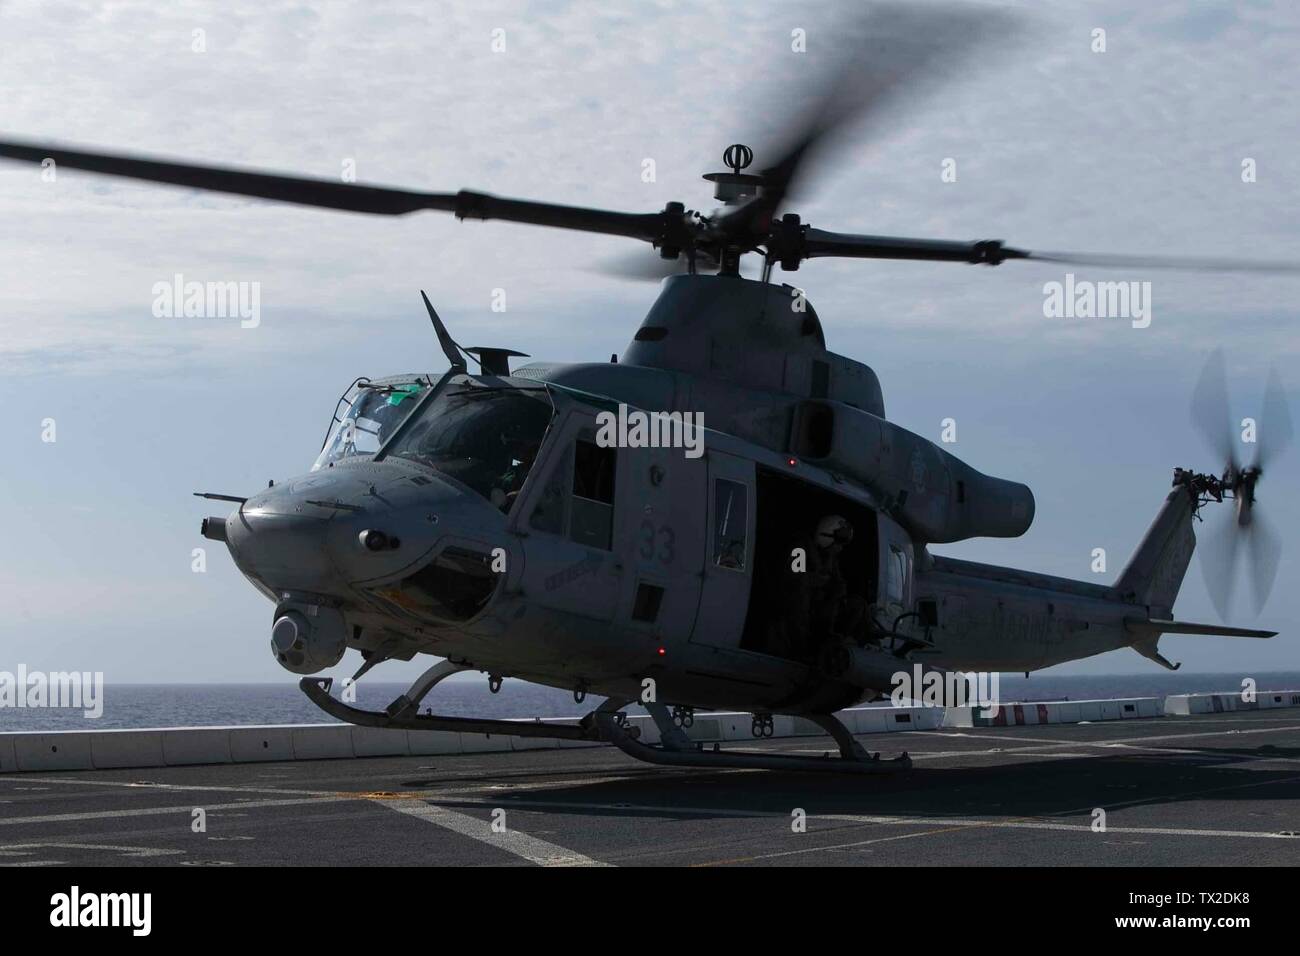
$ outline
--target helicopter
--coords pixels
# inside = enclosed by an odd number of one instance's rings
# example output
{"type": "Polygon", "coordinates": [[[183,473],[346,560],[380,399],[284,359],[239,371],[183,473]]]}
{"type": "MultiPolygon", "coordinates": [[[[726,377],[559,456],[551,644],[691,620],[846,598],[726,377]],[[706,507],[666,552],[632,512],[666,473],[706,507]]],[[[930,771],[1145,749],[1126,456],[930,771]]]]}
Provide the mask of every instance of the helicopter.
{"type": "MultiPolygon", "coordinates": [[[[952,47],[912,24],[910,55],[849,84],[838,74],[760,172],[749,172],[756,152],[740,142],[724,150],[724,170],[707,173],[718,207],[705,213],[673,201],[657,212],[630,213],[500,197],[478,192],[435,193],[323,180],[8,140],[0,141],[0,158],[353,213],[394,216],[427,210],[633,239],[657,252],[661,289],[624,351],[608,362],[512,364],[524,354],[497,346],[460,347],[426,294],[420,294],[448,370],[356,378],[338,400],[319,454],[309,471],[250,495],[197,493],[236,507],[202,522],[201,535],[225,545],[238,568],[273,605],[269,638],[273,660],[300,678],[303,692],[330,716],[363,726],[605,741],[638,759],[661,765],[879,773],[907,768],[911,760],[868,753],[834,714],[887,693],[900,672],[1027,672],[1125,647],[1174,670],[1157,645],[1165,633],[1269,638],[1277,632],[1176,620],[1172,609],[1196,545],[1194,526],[1208,503],[1234,502],[1226,547],[1202,567],[1222,613],[1241,541],[1248,542],[1257,604],[1263,604],[1275,578],[1280,544],[1255,515],[1264,457],[1244,467],[1232,453],[1222,355],[1212,358],[1194,394],[1193,413],[1224,464],[1220,474],[1179,468],[1152,524],[1113,585],[1101,585],[937,555],[931,547],[975,538],[1023,536],[1034,520],[1035,498],[1026,484],[981,473],[935,443],[887,419],[880,381],[872,367],[829,350],[821,318],[802,289],[772,280],[813,258],[900,259],[996,266],[1014,260],[1130,267],[1296,272],[1290,263],[1033,252],[997,240],[951,241],[816,229],[786,207],[814,152],[846,121],[871,110],[952,47]],[[445,716],[420,710],[437,683],[462,670],[484,672],[494,693],[509,677],[606,698],[576,725],[445,716]],[[774,714],[806,717],[834,738],[840,759],[703,749],[686,734],[698,710],[750,712],[755,737],[771,736],[774,714]],[[349,650],[362,658],[349,684],[384,662],[427,655],[438,659],[383,711],[361,710],[334,693],[334,678],[315,676],[340,664],[349,650]],[[623,711],[635,702],[651,713],[659,743],[643,742],[623,711]],[[760,278],[741,276],[745,256],[761,257],[760,278]]],[[[1285,398],[1276,375],[1267,384],[1263,422],[1274,455],[1292,436],[1285,398]]]]}

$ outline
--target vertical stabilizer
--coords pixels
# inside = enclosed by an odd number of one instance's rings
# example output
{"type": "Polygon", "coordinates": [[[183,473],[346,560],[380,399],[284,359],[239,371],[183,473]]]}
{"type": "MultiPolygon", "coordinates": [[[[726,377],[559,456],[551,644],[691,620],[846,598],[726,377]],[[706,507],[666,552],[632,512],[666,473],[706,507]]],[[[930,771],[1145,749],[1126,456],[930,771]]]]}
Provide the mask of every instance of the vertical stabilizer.
{"type": "Polygon", "coordinates": [[[1179,484],[1172,489],[1114,586],[1122,599],[1149,608],[1151,618],[1171,618],[1173,606],[1196,544],[1192,524],[1196,502],[1193,494],[1185,485],[1179,484]]]}

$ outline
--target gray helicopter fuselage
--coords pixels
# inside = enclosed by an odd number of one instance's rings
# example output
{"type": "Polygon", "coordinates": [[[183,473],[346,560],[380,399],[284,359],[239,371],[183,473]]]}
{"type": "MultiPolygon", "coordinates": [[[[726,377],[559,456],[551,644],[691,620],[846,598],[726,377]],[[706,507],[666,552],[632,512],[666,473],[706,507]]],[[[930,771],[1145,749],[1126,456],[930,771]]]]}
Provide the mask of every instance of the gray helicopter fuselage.
{"type": "MultiPolygon", "coordinates": [[[[273,652],[286,668],[308,674],[336,664],[348,647],[383,659],[432,654],[503,676],[611,696],[638,698],[652,681],[658,700],[692,706],[824,713],[888,690],[881,679],[828,673],[816,653],[792,650],[775,622],[790,609],[802,532],[826,512],[843,515],[856,531],[843,577],[885,640],[870,649],[870,668],[904,670],[914,662],[963,671],[1028,671],[1134,643],[1128,622],[1150,617],[1141,593],[932,556],[928,544],[981,535],[1020,535],[1032,520],[1033,500],[1025,486],[984,476],[919,436],[886,421],[879,382],[869,367],[826,351],[815,313],[789,306],[797,293],[741,279],[687,276],[672,279],[618,363],[527,366],[506,377],[449,373],[414,404],[389,454],[347,456],[248,499],[225,523],[223,536],[240,568],[277,604],[273,652]],[[450,447],[435,429],[461,407],[547,402],[545,433],[528,463],[504,456],[527,476],[508,494],[481,477],[463,449],[435,462],[418,447],[450,447]],[[698,447],[599,441],[602,423],[637,412],[701,414],[698,447]],[[907,655],[885,653],[901,641],[907,655]]],[[[483,428],[471,421],[460,441],[479,440],[483,428]]],[[[1171,528],[1191,521],[1180,513],[1166,519],[1171,528]]],[[[1150,545],[1161,567],[1164,538],[1150,545]]]]}

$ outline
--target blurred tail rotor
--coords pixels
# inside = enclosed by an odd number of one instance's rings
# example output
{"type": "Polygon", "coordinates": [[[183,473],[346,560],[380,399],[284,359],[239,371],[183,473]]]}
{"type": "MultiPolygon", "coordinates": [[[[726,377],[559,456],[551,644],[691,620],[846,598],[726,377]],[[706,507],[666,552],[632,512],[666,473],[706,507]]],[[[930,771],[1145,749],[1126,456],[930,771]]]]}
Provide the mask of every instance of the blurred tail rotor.
{"type": "Polygon", "coordinates": [[[1235,512],[1222,515],[1201,537],[1201,566],[1208,592],[1221,618],[1226,621],[1231,609],[1239,553],[1245,545],[1254,608],[1257,615],[1267,601],[1276,577],[1281,555],[1281,538],[1270,522],[1257,513],[1255,487],[1263,474],[1264,462],[1274,460],[1292,440],[1292,425],[1287,399],[1275,368],[1270,370],[1264,396],[1263,414],[1259,422],[1243,421],[1240,436],[1230,415],[1223,350],[1217,349],[1207,361],[1192,397],[1192,421],[1222,463],[1223,471],[1214,486],[1211,497],[1233,499],[1235,512]],[[1250,465],[1243,465],[1238,455],[1238,438],[1241,443],[1253,443],[1254,451],[1250,465]]]}

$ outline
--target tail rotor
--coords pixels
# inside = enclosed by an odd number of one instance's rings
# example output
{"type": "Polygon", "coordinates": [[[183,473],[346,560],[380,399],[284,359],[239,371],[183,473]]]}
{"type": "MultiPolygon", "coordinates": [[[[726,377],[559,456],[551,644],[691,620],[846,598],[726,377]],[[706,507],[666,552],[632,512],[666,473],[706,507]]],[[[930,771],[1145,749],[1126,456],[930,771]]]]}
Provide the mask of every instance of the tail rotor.
{"type": "Polygon", "coordinates": [[[1246,549],[1248,573],[1256,614],[1264,607],[1275,581],[1281,554],[1281,538],[1271,524],[1256,509],[1256,486],[1263,474],[1265,462],[1274,460],[1290,443],[1293,433],[1288,403],[1276,369],[1271,369],[1266,384],[1262,418],[1257,422],[1243,421],[1240,437],[1230,416],[1224,356],[1221,348],[1210,355],[1192,397],[1192,421],[1224,466],[1220,478],[1208,478],[1207,494],[1217,500],[1232,498],[1235,513],[1222,515],[1202,536],[1201,566],[1208,591],[1220,617],[1226,621],[1231,610],[1239,552],[1246,549]],[[1250,465],[1243,465],[1238,455],[1239,444],[1250,442],[1255,447],[1250,465]]]}

